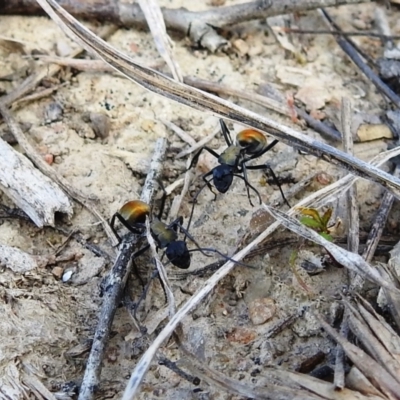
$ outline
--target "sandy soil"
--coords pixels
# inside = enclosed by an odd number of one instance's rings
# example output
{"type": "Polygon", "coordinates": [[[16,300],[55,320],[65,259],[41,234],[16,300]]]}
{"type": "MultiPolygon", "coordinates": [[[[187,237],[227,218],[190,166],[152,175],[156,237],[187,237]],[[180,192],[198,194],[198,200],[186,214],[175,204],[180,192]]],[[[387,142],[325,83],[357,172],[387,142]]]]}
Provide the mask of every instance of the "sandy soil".
{"type": "MultiPolygon", "coordinates": [[[[19,121],[30,124],[29,135],[41,153],[55,155],[54,169],[87,196],[94,196],[99,209],[107,219],[126,202],[139,197],[155,141],[160,136],[168,137],[170,144],[164,175],[165,186],[184,175],[186,159],[177,159],[175,155],[188,146],[164,126],[160,119],[173,121],[198,141],[219,126],[216,118],[184,107],[148,92],[123,78],[106,73],[80,72],[66,68],[55,78],[63,85],[51,96],[19,106],[15,113],[19,121]],[[106,114],[111,123],[110,135],[103,139],[96,136],[84,116],[91,112],[106,114]],[[46,109],[55,101],[62,106],[62,119],[46,124],[46,109]]],[[[296,241],[264,253],[246,261],[259,269],[237,267],[204,304],[184,321],[184,333],[193,351],[211,367],[241,381],[256,384],[263,384],[262,369],[272,365],[290,369],[299,369],[303,362],[322,353],[320,365],[331,364],[333,344],[320,329],[311,312],[317,310],[329,317],[334,298],[346,289],[347,272],[330,264],[322,274],[310,276],[297,265],[291,266],[291,256],[302,247],[320,255],[320,249],[296,241]],[[249,307],[256,299],[271,298],[276,306],[272,318],[257,326],[251,321],[249,307]],[[289,327],[269,337],[270,330],[290,316],[297,316],[289,327]]],[[[109,261],[95,255],[71,239],[61,253],[66,260],[21,275],[4,268],[0,274],[1,314],[8,317],[0,320],[0,367],[3,383],[14,399],[22,398],[27,375],[33,374],[52,392],[60,391],[68,383],[79,384],[85,365],[87,345],[93,335],[101,302],[99,284],[111,265],[109,261]],[[55,266],[74,271],[73,279],[64,284],[54,273],[55,266]]],[[[240,37],[248,46],[248,55],[234,48],[227,54],[210,54],[204,50],[193,49],[187,40],[175,34],[176,58],[185,74],[220,82],[244,90],[254,91],[267,82],[287,93],[296,94],[300,89],[317,87],[324,92],[324,112],[337,118],[341,96],[349,96],[355,110],[373,113],[383,104],[382,100],[345,57],[332,38],[327,36],[304,36],[295,39],[295,44],[303,49],[305,56],[302,64],[289,52],[283,49],[269,32],[266,24],[257,22],[232,30],[232,42],[240,37]]],[[[249,206],[242,180],[238,180],[229,192],[212,201],[213,195],[205,189],[200,196],[190,232],[202,246],[230,253],[242,236],[258,223],[251,217],[258,207],[249,206]]],[[[121,307],[117,311],[103,372],[99,399],[116,399],[120,397],[132,369],[153,336],[144,339],[136,332],[127,308],[121,307]]],[[[46,18],[1,17],[0,34],[25,42],[28,51],[35,49],[53,54],[68,51],[75,46],[46,18]]],[[[51,258],[66,236],[51,228],[37,229],[29,222],[13,219],[0,219],[0,243],[17,247],[29,253],[51,258]]],[[[142,386],[141,399],[225,399],[238,398],[202,385],[203,393],[193,393],[194,386],[155,362],[142,386]]],[[[284,191],[313,172],[323,172],[335,179],[341,172],[315,157],[300,154],[295,149],[280,144],[265,156],[277,175],[289,182],[282,185],[284,191]]],[[[107,41],[147,65],[160,60],[149,32],[119,29],[107,41]]],[[[75,203],[73,218],[61,216],[57,220],[60,227],[80,230],[88,240],[111,254],[115,253],[98,223],[88,211],[75,203]]],[[[332,11],[343,29],[356,29],[355,21],[372,24],[374,4],[332,11]]],[[[362,226],[367,229],[383,190],[362,181],[359,186],[362,226]]],[[[2,76],[27,68],[35,68],[34,62],[19,53],[0,48],[2,76]]],[[[266,203],[279,196],[278,187],[267,185],[263,172],[253,171],[248,175],[266,203]]],[[[173,282],[179,301],[184,301],[207,278],[190,277],[173,282]]],[[[165,302],[160,285],[155,283],[146,301],[148,321],[165,302]]],[[[298,15],[297,25],[304,28],[324,29],[316,11],[298,15]]],[[[361,158],[369,159],[387,146],[380,141],[371,146],[356,146],[356,152],[361,158]]],[[[159,1],[167,7],[185,6],[194,10],[207,8],[206,2],[159,1]]],[[[260,113],[266,113],[289,125],[291,121],[253,104],[231,99],[260,113]]],[[[373,55],[380,54],[379,41],[356,38],[373,55]]],[[[200,268],[213,261],[194,253],[190,270],[200,268]]],[[[11,81],[0,81],[0,90],[8,92],[19,85],[22,78],[11,81]]],[[[218,135],[208,144],[219,153],[226,147],[222,137],[218,135]]],[[[151,261],[145,255],[137,262],[145,280],[151,261]]],[[[137,279],[133,278],[130,291],[134,300],[139,296],[141,287],[137,279]]],[[[162,351],[173,360],[179,355],[174,346],[166,345],[162,351]]],[[[282,230],[273,239],[284,243],[294,236],[282,230]]],[[[397,232],[396,209],[388,224],[392,234],[397,232]]],[[[188,218],[191,206],[186,197],[180,214],[188,218]]],[[[0,194],[0,202],[12,207],[8,199],[0,194]]],[[[238,132],[242,126],[229,124],[233,132],[238,132]]],[[[317,182],[306,190],[317,190],[317,182]]],[[[323,140],[319,135],[310,131],[310,135],[323,140]]],[[[394,22],[397,11],[391,14],[394,22]]]]}

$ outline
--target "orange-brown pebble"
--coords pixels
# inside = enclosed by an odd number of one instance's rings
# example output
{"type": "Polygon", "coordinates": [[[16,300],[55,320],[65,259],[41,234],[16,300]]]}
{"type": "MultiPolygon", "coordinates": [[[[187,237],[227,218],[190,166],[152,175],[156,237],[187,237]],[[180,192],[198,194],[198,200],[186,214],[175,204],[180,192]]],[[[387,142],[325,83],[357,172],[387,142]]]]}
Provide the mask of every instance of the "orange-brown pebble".
{"type": "Polygon", "coordinates": [[[54,155],[49,153],[43,156],[43,158],[47,164],[52,165],[54,161],[54,155]]]}
{"type": "Polygon", "coordinates": [[[127,222],[134,223],[144,223],[146,219],[146,216],[150,215],[150,206],[146,203],[139,200],[136,200],[125,203],[120,209],[119,213],[127,222]]]}
{"type": "Polygon", "coordinates": [[[248,304],[249,317],[254,325],[258,325],[262,324],[266,322],[274,316],[276,312],[276,306],[274,300],[270,298],[259,298],[252,301],[248,304]]]}
{"type": "Polygon", "coordinates": [[[227,336],[228,341],[233,342],[244,344],[248,344],[256,338],[256,334],[253,330],[243,327],[237,327],[230,333],[227,336]]]}

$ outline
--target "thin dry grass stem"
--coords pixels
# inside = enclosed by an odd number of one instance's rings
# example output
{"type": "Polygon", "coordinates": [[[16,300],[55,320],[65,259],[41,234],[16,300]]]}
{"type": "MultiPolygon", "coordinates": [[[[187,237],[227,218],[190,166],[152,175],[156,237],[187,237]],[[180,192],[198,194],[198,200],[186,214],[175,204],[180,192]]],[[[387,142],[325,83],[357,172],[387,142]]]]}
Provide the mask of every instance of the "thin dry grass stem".
{"type": "Polygon", "coordinates": [[[368,325],[380,341],[390,353],[400,361],[400,337],[388,323],[384,319],[381,315],[377,314],[371,305],[365,299],[358,295],[357,302],[358,311],[368,325]]]}
{"type": "Polygon", "coordinates": [[[158,118],[165,126],[175,133],[178,137],[191,146],[195,146],[197,143],[195,139],[194,139],[183,130],[175,124],[163,118],[158,118]]]}
{"type": "Polygon", "coordinates": [[[24,102],[35,101],[49,96],[53,93],[60,89],[62,87],[67,85],[67,81],[65,83],[58,85],[53,86],[49,88],[39,91],[34,92],[30,95],[25,96],[17,100],[13,103],[13,107],[14,109],[22,103],[24,102]]]}
{"type": "MultiPolygon", "coordinates": [[[[132,271],[132,256],[140,239],[139,235],[128,234],[123,240],[119,249],[119,253],[111,270],[107,277],[105,277],[102,287],[104,288],[102,307],[99,314],[98,326],[97,326],[83,379],[78,400],[90,400],[94,398],[95,391],[99,384],[103,358],[116,310],[122,297],[127,280],[132,271]]],[[[167,141],[163,138],[159,138],[156,142],[153,156],[150,165],[148,174],[142,190],[141,201],[151,204],[160,177],[162,172],[164,160],[167,148],[167,141]]]]}
{"type": "Polygon", "coordinates": [[[166,187],[165,186],[165,191],[167,195],[169,195],[175,190],[179,187],[184,185],[185,179],[183,178],[179,178],[172,183],[166,187]]]}
{"type": "Polygon", "coordinates": [[[199,141],[188,149],[181,151],[176,157],[177,159],[182,158],[193,153],[203,147],[215,137],[220,131],[220,127],[218,124],[218,127],[208,135],[204,138],[199,141]]]}
{"type": "MultiPolygon", "coordinates": [[[[348,37],[340,36],[334,36],[338,44],[351,60],[360,70],[367,78],[370,82],[374,84],[379,91],[385,96],[398,108],[400,108],[400,98],[389,86],[385,84],[375,72],[366,64],[361,56],[360,49],[357,48],[354,42],[351,42],[348,37]]],[[[322,17],[324,21],[330,29],[337,31],[341,31],[340,29],[334,22],[326,10],[319,10],[322,17]]]]}
{"type": "MultiPolygon", "coordinates": [[[[379,268],[381,272],[386,279],[390,279],[396,286],[400,287],[398,268],[399,268],[400,254],[399,255],[400,246],[398,242],[391,251],[390,254],[391,256],[387,265],[383,265],[379,268]]],[[[383,291],[384,296],[386,300],[389,311],[394,321],[400,330],[400,296],[393,295],[393,294],[387,291],[383,291]]]]}
{"type": "MultiPolygon", "coordinates": [[[[359,210],[357,202],[357,189],[355,185],[352,185],[347,193],[348,224],[348,250],[352,252],[358,253],[359,243],[359,210]]],[[[351,118],[352,112],[350,100],[347,98],[343,98],[341,105],[341,122],[343,141],[344,151],[352,155],[353,155],[353,138],[351,130],[351,118]]]]}
{"type": "Polygon", "coordinates": [[[144,14],[154,40],[157,50],[170,69],[175,80],[182,82],[183,80],[180,68],[173,55],[173,44],[171,39],[166,32],[166,28],[162,12],[157,0],[138,0],[139,4],[144,14]]]}
{"type": "MultiPolygon", "coordinates": [[[[348,234],[347,247],[349,251],[358,254],[359,242],[359,214],[357,200],[357,190],[355,185],[352,185],[346,193],[347,203],[347,223],[348,234]]],[[[341,131],[343,139],[343,143],[344,151],[352,155],[353,155],[353,137],[351,131],[351,116],[352,112],[350,100],[347,98],[342,98],[341,107],[341,131]]],[[[345,356],[343,348],[338,344],[336,348],[336,354],[334,374],[334,385],[337,390],[343,390],[345,383],[345,367],[344,369],[345,356]]],[[[347,339],[349,329],[348,322],[348,314],[346,311],[340,329],[340,334],[347,339]]],[[[350,280],[354,279],[354,275],[358,275],[349,271],[350,280]]]]}
{"type": "Polygon", "coordinates": [[[320,157],[333,164],[342,166],[351,172],[375,181],[388,188],[400,199],[400,180],[354,157],[348,155],[326,144],[316,141],[308,136],[270,119],[227,101],[169,78],[155,71],[141,66],[128,57],[100,39],[66,12],[53,0],[37,0],[45,10],[67,34],[71,36],[89,51],[104,59],[111,66],[137,83],[154,92],[197,109],[210,112],[214,115],[232,120],[270,134],[286,144],[293,145],[299,149],[320,157]]]}
{"type": "Polygon", "coordinates": [[[186,166],[186,170],[184,178],[184,184],[181,193],[177,196],[173,200],[169,214],[170,221],[176,219],[179,214],[181,204],[189,189],[192,180],[192,176],[193,174],[191,169],[189,169],[192,159],[191,155],[187,161],[186,166]]]}
{"type": "MultiPolygon", "coordinates": [[[[376,250],[380,240],[390,211],[394,201],[394,197],[389,191],[385,191],[384,195],[381,201],[380,207],[375,215],[366,243],[366,246],[362,255],[363,258],[368,262],[370,262],[374,256],[376,250]]],[[[350,291],[360,291],[364,284],[364,279],[360,276],[355,276],[350,286],[350,291]]],[[[396,166],[394,173],[395,176],[400,176],[400,168],[396,166]]]]}
{"type": "Polygon", "coordinates": [[[242,90],[237,90],[219,83],[206,80],[195,77],[189,76],[184,76],[184,82],[192,86],[205,91],[222,95],[231,96],[246,100],[258,104],[278,113],[285,116],[290,117],[292,116],[291,112],[288,106],[279,101],[253,92],[242,90]]]}
{"type": "MultiPolygon", "coordinates": [[[[393,356],[375,334],[373,331],[373,323],[376,321],[369,320],[371,325],[367,325],[359,311],[348,302],[345,301],[346,306],[349,313],[348,323],[351,330],[361,343],[363,348],[367,349],[368,353],[372,357],[395,378],[398,382],[400,384],[399,378],[400,366],[399,362],[393,356]]],[[[379,330],[378,326],[375,327],[379,330]]],[[[380,325],[378,321],[376,322],[380,325]]]]}
{"type": "MultiPolygon", "coordinates": [[[[272,384],[267,387],[258,387],[254,385],[249,385],[228,377],[216,370],[209,367],[203,363],[199,362],[192,354],[187,351],[184,351],[184,356],[179,362],[179,364],[190,370],[192,374],[196,375],[216,389],[228,392],[238,396],[255,399],[266,400],[278,399],[285,400],[297,399],[306,400],[323,400],[323,398],[310,392],[301,390],[302,389],[288,387],[287,382],[282,385],[272,384]]],[[[183,350],[182,345],[179,349],[183,350]]]]}
{"type": "Polygon", "coordinates": [[[159,276],[162,282],[163,288],[165,292],[168,303],[169,313],[170,318],[175,314],[176,310],[176,304],[171,286],[169,282],[166,270],[157,253],[156,245],[151,232],[149,220],[150,219],[146,218],[146,238],[150,246],[151,251],[153,259],[159,274],[159,276]]]}

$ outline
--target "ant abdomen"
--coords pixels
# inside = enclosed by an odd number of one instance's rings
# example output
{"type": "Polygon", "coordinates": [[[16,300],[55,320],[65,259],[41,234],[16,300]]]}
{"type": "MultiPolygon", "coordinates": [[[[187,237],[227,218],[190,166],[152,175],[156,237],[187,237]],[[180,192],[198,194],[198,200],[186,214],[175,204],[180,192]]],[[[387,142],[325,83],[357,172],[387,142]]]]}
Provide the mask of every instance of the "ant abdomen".
{"type": "Polygon", "coordinates": [[[136,200],[125,203],[118,212],[123,219],[130,224],[145,223],[146,217],[150,215],[150,206],[146,203],[139,200],[136,200]]]}
{"type": "Polygon", "coordinates": [[[236,139],[241,148],[245,149],[246,153],[251,154],[256,154],[263,151],[266,145],[267,141],[266,137],[262,133],[257,131],[253,129],[245,129],[237,134],[236,139]]]}

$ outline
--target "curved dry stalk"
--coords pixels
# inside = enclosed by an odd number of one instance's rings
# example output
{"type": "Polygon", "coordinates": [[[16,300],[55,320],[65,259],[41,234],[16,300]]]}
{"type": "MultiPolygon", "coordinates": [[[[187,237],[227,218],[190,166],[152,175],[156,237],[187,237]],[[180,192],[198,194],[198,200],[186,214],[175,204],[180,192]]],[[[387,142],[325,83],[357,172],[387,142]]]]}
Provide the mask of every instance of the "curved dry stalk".
{"type": "Polygon", "coordinates": [[[151,91],[199,110],[209,112],[214,115],[235,121],[267,133],[287,144],[319,157],[328,162],[342,167],[355,174],[378,183],[392,191],[396,197],[400,198],[400,179],[396,178],[385,172],[380,170],[369,164],[321,142],[315,140],[291,128],[222,99],[169,78],[158,72],[141,66],[128,57],[100,39],[70,15],[53,0],[37,0],[45,10],[67,34],[90,52],[101,58],[118,71],[137,83],[151,91]]]}

